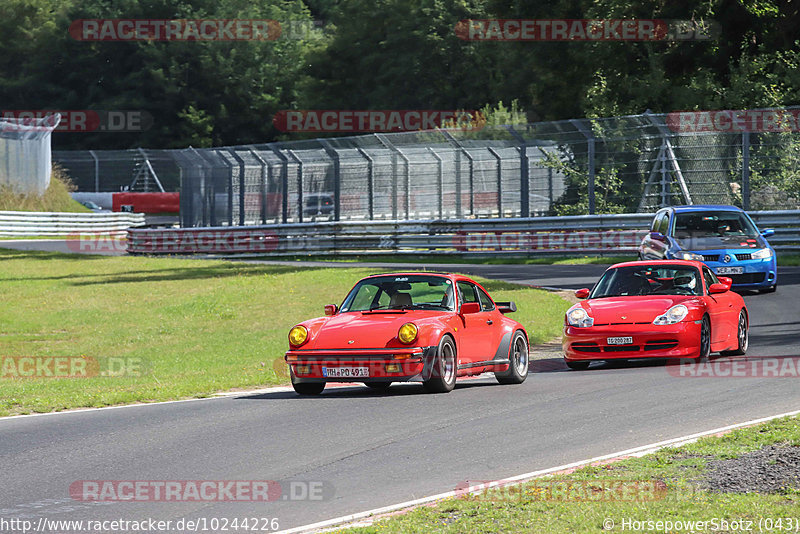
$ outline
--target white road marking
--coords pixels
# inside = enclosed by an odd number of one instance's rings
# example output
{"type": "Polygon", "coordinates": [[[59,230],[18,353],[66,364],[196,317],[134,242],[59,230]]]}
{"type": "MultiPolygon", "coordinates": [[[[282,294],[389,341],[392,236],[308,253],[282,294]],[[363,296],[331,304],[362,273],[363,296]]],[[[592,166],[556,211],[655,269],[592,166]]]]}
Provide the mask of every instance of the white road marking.
{"type": "Polygon", "coordinates": [[[532,479],[564,470],[585,466],[596,462],[612,460],[621,457],[640,457],[667,447],[675,447],[694,442],[700,438],[720,433],[725,433],[740,428],[754,425],[783,417],[795,416],[800,414],[800,409],[791,412],[765,417],[650,444],[546,469],[531,472],[467,488],[442,493],[349,515],[289,529],[281,531],[275,534],[296,534],[310,532],[320,532],[335,526],[341,527],[346,526],[362,526],[370,524],[372,520],[356,524],[352,524],[364,519],[385,514],[460,495],[481,492],[489,488],[523,483],[532,479]]]}

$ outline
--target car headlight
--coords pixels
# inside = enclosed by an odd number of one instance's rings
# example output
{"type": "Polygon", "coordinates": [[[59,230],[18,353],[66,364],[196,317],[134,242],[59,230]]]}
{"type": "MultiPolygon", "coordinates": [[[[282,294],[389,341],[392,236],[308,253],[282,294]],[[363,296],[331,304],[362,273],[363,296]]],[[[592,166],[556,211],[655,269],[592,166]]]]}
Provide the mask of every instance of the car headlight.
{"type": "Polygon", "coordinates": [[[686,251],[679,251],[675,253],[676,259],[694,261],[704,261],[703,255],[701,255],[686,251]]]}
{"type": "Polygon", "coordinates": [[[756,251],[752,253],[751,257],[754,259],[768,259],[772,257],[772,253],[771,249],[767,248],[765,248],[756,251]]]}
{"type": "Polygon", "coordinates": [[[688,314],[688,309],[685,305],[679,304],[670,308],[663,314],[657,317],[653,322],[654,325],[669,325],[677,323],[683,320],[688,314]]]}
{"type": "Polygon", "coordinates": [[[408,344],[414,342],[417,337],[418,331],[417,326],[413,323],[408,322],[402,325],[398,331],[397,337],[401,343],[408,344]]]}
{"type": "Polygon", "coordinates": [[[567,321],[571,326],[580,327],[589,327],[593,326],[594,319],[588,314],[584,308],[580,307],[574,307],[567,312],[567,321]]]}
{"type": "Polygon", "coordinates": [[[289,341],[292,346],[299,346],[306,342],[308,337],[308,331],[305,327],[301,325],[297,325],[290,330],[289,335],[289,341]]]}

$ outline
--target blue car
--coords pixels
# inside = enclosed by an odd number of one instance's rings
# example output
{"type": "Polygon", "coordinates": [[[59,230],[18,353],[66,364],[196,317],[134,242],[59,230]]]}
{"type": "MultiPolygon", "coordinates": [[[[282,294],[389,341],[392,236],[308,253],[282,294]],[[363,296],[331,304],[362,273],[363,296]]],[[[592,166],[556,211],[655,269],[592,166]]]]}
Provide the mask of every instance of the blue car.
{"type": "Polygon", "coordinates": [[[639,248],[639,259],[674,259],[702,261],[710,267],[715,274],[731,278],[735,289],[774,292],[778,285],[776,255],[766,238],[775,234],[773,229],[759,230],[748,214],[738,207],[723,205],[692,205],[667,207],[660,210],[655,214],[649,233],[643,239],[639,248]]]}

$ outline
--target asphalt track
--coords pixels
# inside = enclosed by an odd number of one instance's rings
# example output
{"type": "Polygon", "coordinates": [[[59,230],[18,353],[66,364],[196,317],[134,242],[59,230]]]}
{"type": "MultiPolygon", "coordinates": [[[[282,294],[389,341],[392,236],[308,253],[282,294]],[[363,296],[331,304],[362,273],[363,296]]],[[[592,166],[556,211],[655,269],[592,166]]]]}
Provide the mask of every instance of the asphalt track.
{"type": "MultiPolygon", "coordinates": [[[[363,387],[329,389],[319,398],[300,398],[289,392],[250,394],[214,399],[0,420],[0,518],[161,520],[258,517],[279,519],[280,529],[284,529],[452,490],[467,481],[490,480],[560,465],[650,443],[800,408],[798,378],[679,377],[679,367],[652,363],[600,365],[583,372],[568,371],[556,357],[536,362],[527,381],[519,386],[502,386],[488,378],[459,383],[451,394],[427,395],[416,385],[394,386],[388,394],[377,394],[363,387]],[[285,494],[268,503],[194,502],[136,502],[88,503],[70,499],[69,486],[79,480],[274,480],[282,483],[285,494]],[[298,498],[304,488],[322,488],[321,499],[292,500],[288,488],[296,488],[298,498]]],[[[800,294],[800,268],[780,268],[780,289],[774,294],[745,296],[752,317],[750,358],[795,356],[800,354],[800,319],[796,316],[800,294]]],[[[603,266],[462,266],[447,269],[535,285],[575,288],[592,284],[603,266]]]]}

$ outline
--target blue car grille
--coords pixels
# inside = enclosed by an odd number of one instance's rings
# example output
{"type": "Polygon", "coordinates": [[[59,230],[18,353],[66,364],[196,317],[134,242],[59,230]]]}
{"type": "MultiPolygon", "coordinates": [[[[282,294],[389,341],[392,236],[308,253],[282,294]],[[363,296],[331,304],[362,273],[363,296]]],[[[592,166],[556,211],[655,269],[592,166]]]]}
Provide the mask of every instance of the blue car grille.
{"type": "Polygon", "coordinates": [[[719,261],[719,255],[717,254],[713,254],[715,255],[703,255],[704,262],[705,261],[715,261],[713,262],[719,261]]]}
{"type": "Polygon", "coordinates": [[[747,273],[735,275],[736,274],[728,275],[723,275],[732,279],[732,284],[753,284],[765,282],[766,274],[762,272],[760,273],[747,273]]]}
{"type": "Polygon", "coordinates": [[[748,253],[744,253],[740,254],[735,254],[736,257],[738,261],[751,260],[752,258],[752,254],[748,253]]]}

